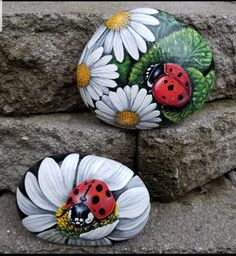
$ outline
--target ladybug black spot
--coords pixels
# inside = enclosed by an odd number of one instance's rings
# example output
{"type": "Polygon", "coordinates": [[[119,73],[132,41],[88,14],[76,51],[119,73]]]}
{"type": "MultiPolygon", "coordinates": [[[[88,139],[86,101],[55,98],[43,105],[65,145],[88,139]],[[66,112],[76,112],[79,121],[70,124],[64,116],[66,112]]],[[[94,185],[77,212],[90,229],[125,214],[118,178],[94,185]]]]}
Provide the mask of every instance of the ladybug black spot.
{"type": "Polygon", "coordinates": [[[182,94],[181,93],[178,97],[178,101],[179,99],[180,101],[184,98],[182,94]]]}
{"type": "Polygon", "coordinates": [[[168,83],[168,80],[164,80],[164,83],[168,83]]]}
{"type": "Polygon", "coordinates": [[[189,85],[188,81],[187,83],[186,81],[185,86],[188,87],[189,85]]]}
{"type": "Polygon", "coordinates": [[[172,91],[174,89],[174,85],[169,85],[168,88],[169,91],[172,91]]]}
{"type": "Polygon", "coordinates": [[[162,96],[163,99],[166,99],[166,96],[162,96]]]}
{"type": "Polygon", "coordinates": [[[74,189],[73,193],[76,195],[80,192],[79,191],[78,189],[74,189]]]}
{"type": "Polygon", "coordinates": [[[92,202],[93,204],[97,204],[100,200],[98,196],[97,195],[92,197],[92,202]]]}
{"type": "Polygon", "coordinates": [[[104,215],[106,212],[104,208],[100,208],[102,209],[99,209],[99,213],[100,215],[104,215]]]}
{"type": "Polygon", "coordinates": [[[177,77],[179,77],[179,79],[182,75],[181,71],[180,73],[178,73],[177,77]]]}
{"type": "Polygon", "coordinates": [[[87,185],[88,184],[86,180],[84,183],[84,185],[87,185]]]}
{"type": "Polygon", "coordinates": [[[97,192],[101,192],[103,190],[103,186],[100,184],[96,186],[96,188],[97,192]]]}
{"type": "Polygon", "coordinates": [[[71,204],[72,202],[72,197],[71,197],[67,200],[67,204],[71,204]]]}
{"type": "Polygon", "coordinates": [[[111,193],[108,189],[106,192],[106,196],[109,197],[111,197],[111,193]]]}
{"type": "Polygon", "coordinates": [[[170,68],[170,72],[173,72],[173,70],[174,69],[170,68]]]}

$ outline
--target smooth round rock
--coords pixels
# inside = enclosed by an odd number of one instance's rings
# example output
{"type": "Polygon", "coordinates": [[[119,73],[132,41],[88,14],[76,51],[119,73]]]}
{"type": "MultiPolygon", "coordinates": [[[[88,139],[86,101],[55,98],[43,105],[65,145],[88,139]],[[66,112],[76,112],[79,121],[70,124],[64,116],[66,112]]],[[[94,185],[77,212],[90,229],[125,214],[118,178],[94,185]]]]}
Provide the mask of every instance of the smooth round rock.
{"type": "Polygon", "coordinates": [[[147,188],[139,177],[134,175],[133,171],[124,165],[116,161],[102,157],[91,155],[80,155],[77,153],[53,156],[44,158],[33,165],[25,174],[17,189],[17,207],[24,227],[29,231],[34,233],[39,238],[55,243],[82,246],[102,246],[111,245],[113,241],[122,241],[136,236],[144,227],[149,218],[150,206],[150,198],[147,188]]]}
{"type": "Polygon", "coordinates": [[[98,118],[107,123],[119,127],[129,129],[148,129],[162,126],[174,122],[179,122],[199,109],[206,100],[213,86],[215,78],[214,62],[211,50],[201,35],[192,27],[184,23],[166,12],[150,8],[139,8],[134,10],[118,12],[100,26],[86,45],[78,63],[76,76],[79,90],[85,104],[98,118]]]}

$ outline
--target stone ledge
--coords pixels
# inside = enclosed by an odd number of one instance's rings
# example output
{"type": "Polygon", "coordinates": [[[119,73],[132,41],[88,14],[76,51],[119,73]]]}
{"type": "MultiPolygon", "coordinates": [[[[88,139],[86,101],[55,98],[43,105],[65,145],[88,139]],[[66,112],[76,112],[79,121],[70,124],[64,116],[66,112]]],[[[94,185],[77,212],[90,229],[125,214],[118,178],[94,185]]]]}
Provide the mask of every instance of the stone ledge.
{"type": "Polygon", "coordinates": [[[152,203],[150,217],[143,231],[137,236],[127,241],[121,242],[116,244],[111,247],[102,247],[94,248],[66,246],[59,245],[46,242],[39,239],[24,229],[18,216],[17,215],[15,203],[15,195],[7,193],[0,197],[0,213],[1,217],[0,222],[0,253],[60,253],[73,254],[98,253],[105,254],[109,253],[114,254],[146,253],[150,254],[157,253],[236,253],[236,204],[235,200],[236,196],[236,188],[231,185],[231,183],[224,178],[220,178],[213,182],[204,186],[201,191],[195,190],[180,200],[166,204],[160,203],[152,203]]]}
{"type": "MultiPolygon", "coordinates": [[[[102,24],[105,15],[82,13],[67,13],[63,15],[58,13],[37,13],[6,15],[3,18],[3,31],[0,35],[0,74],[1,78],[0,85],[0,113],[11,115],[60,112],[83,111],[86,109],[77,90],[75,80],[75,71],[78,60],[85,44],[92,35],[98,26],[102,24]]],[[[177,16],[190,24],[194,25],[206,39],[213,51],[215,58],[218,75],[217,83],[210,96],[209,101],[217,99],[228,98],[236,98],[236,77],[234,68],[236,65],[236,61],[234,57],[236,48],[234,39],[236,31],[236,16],[228,14],[203,14],[196,7],[195,13],[187,14],[180,12],[177,16]]]]}
{"type": "Polygon", "coordinates": [[[236,168],[236,101],[223,101],[205,104],[202,110],[197,112],[178,125],[174,125],[158,130],[142,131],[139,133],[137,162],[138,168],[138,173],[146,184],[153,199],[157,199],[165,201],[172,200],[185,194],[189,191],[236,168]]]}
{"type": "Polygon", "coordinates": [[[13,118],[9,117],[0,117],[0,131],[1,135],[0,140],[0,181],[0,190],[7,190],[15,191],[16,187],[26,170],[37,161],[47,156],[64,153],[75,152],[90,154],[107,157],[118,161],[132,168],[136,149],[136,137],[135,132],[126,131],[106,125],[91,115],[90,116],[82,114],[69,114],[41,115],[37,116],[13,118]]]}

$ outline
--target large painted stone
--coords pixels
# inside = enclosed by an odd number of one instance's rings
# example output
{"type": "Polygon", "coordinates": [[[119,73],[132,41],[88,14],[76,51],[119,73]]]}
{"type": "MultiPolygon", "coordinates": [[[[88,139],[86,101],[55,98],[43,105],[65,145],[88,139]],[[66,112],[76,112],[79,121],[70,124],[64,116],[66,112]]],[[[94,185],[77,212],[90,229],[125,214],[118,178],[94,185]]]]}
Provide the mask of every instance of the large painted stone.
{"type": "Polygon", "coordinates": [[[178,122],[190,115],[201,107],[206,100],[213,86],[215,78],[214,62],[211,50],[200,34],[193,28],[165,12],[150,8],[139,8],[128,11],[122,11],[115,14],[102,25],[98,29],[86,45],[77,67],[77,83],[83,101],[95,114],[99,118],[108,123],[122,128],[139,129],[148,129],[158,127],[173,122],[178,122]]]}
{"type": "Polygon", "coordinates": [[[29,231],[34,233],[40,238],[52,242],[63,244],[82,246],[100,246],[111,245],[111,241],[119,241],[126,240],[135,236],[144,228],[148,219],[150,210],[150,198],[147,188],[139,177],[134,175],[133,171],[124,165],[116,161],[106,158],[93,155],[81,155],[77,153],[53,156],[44,158],[36,163],[27,171],[18,188],[16,193],[17,203],[23,226],[29,231]]]}

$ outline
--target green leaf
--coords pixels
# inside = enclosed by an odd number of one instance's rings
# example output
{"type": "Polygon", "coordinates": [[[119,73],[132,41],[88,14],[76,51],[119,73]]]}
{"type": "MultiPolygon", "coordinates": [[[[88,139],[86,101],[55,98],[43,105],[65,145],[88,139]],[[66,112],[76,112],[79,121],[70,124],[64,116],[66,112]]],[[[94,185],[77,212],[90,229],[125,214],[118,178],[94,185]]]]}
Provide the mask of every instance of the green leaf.
{"type": "Polygon", "coordinates": [[[173,62],[185,68],[192,67],[197,69],[203,71],[209,67],[211,63],[212,59],[212,53],[210,49],[205,41],[201,35],[192,28],[185,28],[173,33],[159,41],[160,46],[165,55],[170,56],[164,61],[169,62],[173,62]]]}
{"type": "Polygon", "coordinates": [[[188,73],[191,83],[193,87],[193,90],[190,102],[184,107],[178,110],[173,110],[169,109],[163,110],[163,113],[166,118],[173,122],[178,122],[190,115],[201,107],[206,100],[213,86],[215,77],[215,71],[211,70],[205,78],[202,73],[199,71],[193,68],[187,68],[186,71],[188,73]]]}

